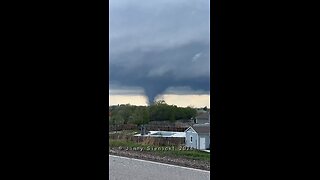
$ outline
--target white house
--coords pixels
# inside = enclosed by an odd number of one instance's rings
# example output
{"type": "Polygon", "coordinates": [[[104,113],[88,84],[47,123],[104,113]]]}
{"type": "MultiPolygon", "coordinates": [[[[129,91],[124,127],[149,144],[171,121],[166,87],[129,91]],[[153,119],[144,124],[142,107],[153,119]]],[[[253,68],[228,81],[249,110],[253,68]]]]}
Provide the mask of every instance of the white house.
{"type": "Polygon", "coordinates": [[[210,124],[208,123],[204,124],[196,124],[192,126],[191,126],[185,130],[186,136],[185,140],[185,144],[187,147],[191,147],[193,148],[202,150],[210,148],[210,124]]]}

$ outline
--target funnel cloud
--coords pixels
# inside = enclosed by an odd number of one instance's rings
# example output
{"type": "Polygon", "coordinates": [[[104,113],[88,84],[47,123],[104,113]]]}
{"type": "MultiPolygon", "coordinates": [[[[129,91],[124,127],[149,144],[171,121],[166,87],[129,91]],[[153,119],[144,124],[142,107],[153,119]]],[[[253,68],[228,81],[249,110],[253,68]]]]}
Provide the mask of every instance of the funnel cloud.
{"type": "Polygon", "coordinates": [[[128,92],[126,93],[142,94],[146,96],[148,100],[148,104],[152,103],[158,95],[167,94],[210,94],[210,52],[209,48],[210,44],[209,15],[210,11],[209,6],[209,0],[144,0],[137,1],[129,0],[110,0],[109,31],[109,68],[110,88],[116,88],[110,91],[114,94],[118,93],[116,89],[122,89],[121,93],[128,92]]]}

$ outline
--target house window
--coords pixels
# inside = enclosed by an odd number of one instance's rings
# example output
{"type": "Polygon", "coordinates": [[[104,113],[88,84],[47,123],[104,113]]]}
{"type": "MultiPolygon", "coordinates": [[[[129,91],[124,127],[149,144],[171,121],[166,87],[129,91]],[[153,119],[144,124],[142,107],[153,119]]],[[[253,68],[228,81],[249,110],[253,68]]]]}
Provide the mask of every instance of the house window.
{"type": "Polygon", "coordinates": [[[192,135],[190,138],[190,142],[192,142],[192,135]]]}

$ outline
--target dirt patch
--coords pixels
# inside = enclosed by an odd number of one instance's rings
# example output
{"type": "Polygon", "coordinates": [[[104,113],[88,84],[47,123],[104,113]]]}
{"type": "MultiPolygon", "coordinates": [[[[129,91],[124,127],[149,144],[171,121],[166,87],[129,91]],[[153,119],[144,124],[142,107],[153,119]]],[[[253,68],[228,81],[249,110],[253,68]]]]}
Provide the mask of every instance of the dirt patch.
{"type": "Polygon", "coordinates": [[[108,150],[110,155],[115,155],[127,157],[132,158],[147,160],[164,163],[176,165],[193,168],[199,169],[206,170],[210,171],[210,162],[208,161],[195,160],[187,159],[179,157],[172,157],[162,156],[155,154],[151,152],[142,151],[122,150],[116,148],[112,148],[108,150]]]}

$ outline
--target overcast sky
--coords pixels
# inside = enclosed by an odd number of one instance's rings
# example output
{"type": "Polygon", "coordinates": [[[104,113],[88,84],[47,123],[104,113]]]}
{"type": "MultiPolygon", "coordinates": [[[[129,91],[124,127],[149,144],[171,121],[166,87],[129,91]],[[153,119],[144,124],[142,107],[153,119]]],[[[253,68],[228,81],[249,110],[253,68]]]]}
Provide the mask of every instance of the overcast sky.
{"type": "Polygon", "coordinates": [[[109,0],[109,23],[109,50],[110,86],[109,95],[146,95],[151,102],[158,95],[166,94],[183,95],[210,95],[210,86],[209,35],[210,31],[209,26],[209,0],[109,0]]]}

